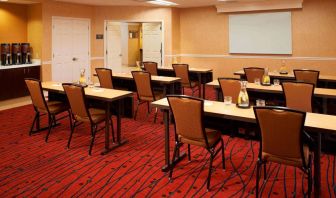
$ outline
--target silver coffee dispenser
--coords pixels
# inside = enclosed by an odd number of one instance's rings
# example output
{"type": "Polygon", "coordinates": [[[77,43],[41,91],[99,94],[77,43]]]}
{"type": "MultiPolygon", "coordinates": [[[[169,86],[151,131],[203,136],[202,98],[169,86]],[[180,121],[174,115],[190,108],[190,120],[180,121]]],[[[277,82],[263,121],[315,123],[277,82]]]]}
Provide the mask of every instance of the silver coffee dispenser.
{"type": "Polygon", "coordinates": [[[29,64],[33,63],[31,61],[31,51],[30,44],[28,43],[21,43],[22,60],[22,64],[29,64]]]}
{"type": "Polygon", "coordinates": [[[18,43],[12,43],[12,64],[14,65],[18,65],[22,63],[21,47],[22,46],[18,43]]]}

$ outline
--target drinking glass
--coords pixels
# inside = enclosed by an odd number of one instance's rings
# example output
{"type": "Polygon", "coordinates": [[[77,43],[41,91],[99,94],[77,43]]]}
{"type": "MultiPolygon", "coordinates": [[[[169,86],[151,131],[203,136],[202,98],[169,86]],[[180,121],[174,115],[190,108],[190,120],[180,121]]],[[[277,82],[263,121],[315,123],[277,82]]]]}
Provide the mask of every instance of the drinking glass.
{"type": "Polygon", "coordinates": [[[255,78],[254,81],[254,82],[256,85],[260,85],[260,79],[259,78],[255,78]]]}
{"type": "Polygon", "coordinates": [[[256,102],[256,106],[266,106],[265,100],[259,99],[257,99],[256,102]]]}
{"type": "Polygon", "coordinates": [[[224,96],[224,104],[227,105],[231,105],[232,103],[232,96],[224,96]]]}
{"type": "Polygon", "coordinates": [[[91,80],[89,76],[87,79],[87,83],[89,88],[93,88],[94,86],[94,84],[91,80]]]}
{"type": "Polygon", "coordinates": [[[278,79],[274,79],[273,82],[274,86],[276,86],[280,85],[280,80],[278,79]]]}

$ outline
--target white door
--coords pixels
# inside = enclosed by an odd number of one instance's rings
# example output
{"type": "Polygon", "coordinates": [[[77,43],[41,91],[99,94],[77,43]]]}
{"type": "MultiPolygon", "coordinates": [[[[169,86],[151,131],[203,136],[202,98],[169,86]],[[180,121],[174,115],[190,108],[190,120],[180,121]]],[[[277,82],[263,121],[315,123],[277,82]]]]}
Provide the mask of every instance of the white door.
{"type": "Polygon", "coordinates": [[[121,70],[122,62],[122,50],[121,23],[117,22],[108,22],[106,26],[106,65],[107,67],[117,71],[121,70]]]}
{"type": "Polygon", "coordinates": [[[89,59],[90,55],[90,33],[89,35],[90,28],[90,24],[89,20],[83,19],[52,18],[52,22],[53,26],[52,35],[52,80],[62,82],[73,82],[79,80],[80,72],[81,69],[86,69],[85,75],[89,77],[91,72],[90,69],[89,59]]]}
{"type": "Polygon", "coordinates": [[[162,65],[162,30],[161,23],[144,23],[142,24],[143,32],[143,61],[150,61],[157,62],[159,67],[160,66],[162,65]]]}

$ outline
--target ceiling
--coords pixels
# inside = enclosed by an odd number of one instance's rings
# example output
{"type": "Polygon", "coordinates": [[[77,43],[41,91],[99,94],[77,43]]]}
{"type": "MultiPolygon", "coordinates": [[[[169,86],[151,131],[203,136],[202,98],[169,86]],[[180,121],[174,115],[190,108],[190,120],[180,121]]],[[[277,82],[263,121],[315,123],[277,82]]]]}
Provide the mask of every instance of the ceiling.
{"type": "MultiPolygon", "coordinates": [[[[158,5],[155,5],[147,3],[148,0],[53,0],[55,1],[66,2],[80,4],[92,5],[101,6],[154,6],[158,7],[158,5]]],[[[179,5],[173,7],[187,8],[185,7],[193,7],[212,6],[221,4],[225,4],[233,2],[253,2],[268,1],[266,0],[219,0],[221,1],[215,0],[168,0],[170,1],[178,4],[179,5]]],[[[29,4],[44,1],[42,0],[8,0],[9,3],[29,4]]]]}

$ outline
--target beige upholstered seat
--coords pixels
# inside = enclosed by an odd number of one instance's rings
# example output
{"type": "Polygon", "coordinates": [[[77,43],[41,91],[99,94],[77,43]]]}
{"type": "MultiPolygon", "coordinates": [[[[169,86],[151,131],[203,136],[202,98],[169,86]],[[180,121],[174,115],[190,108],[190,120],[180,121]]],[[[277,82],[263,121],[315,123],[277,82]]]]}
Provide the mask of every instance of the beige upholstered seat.
{"type": "Polygon", "coordinates": [[[182,92],[184,95],[184,88],[189,88],[192,90],[192,94],[193,96],[195,91],[196,91],[195,87],[196,89],[198,87],[198,83],[201,83],[199,82],[191,81],[189,75],[189,65],[187,64],[173,64],[172,66],[174,70],[175,74],[175,76],[181,79],[182,92]]]}
{"type": "MultiPolygon", "coordinates": [[[[46,137],[45,140],[47,143],[50,134],[51,132],[51,128],[55,125],[57,120],[56,117],[57,115],[69,110],[69,107],[67,103],[60,101],[46,101],[45,99],[40,81],[35,79],[25,79],[25,82],[29,91],[35,111],[36,112],[34,120],[29,134],[31,135],[34,131],[33,132],[33,128],[36,122],[39,122],[41,114],[47,114],[48,116],[48,132],[46,137]]],[[[60,119],[64,118],[65,117],[61,117],[60,119]]],[[[69,115],[70,117],[70,112],[69,115]]]]}
{"type": "Polygon", "coordinates": [[[297,82],[283,82],[282,85],[283,90],[287,107],[298,110],[306,112],[312,112],[312,99],[314,92],[314,84],[297,82]]]}
{"type": "Polygon", "coordinates": [[[266,162],[272,162],[300,168],[306,174],[308,175],[308,192],[310,196],[312,185],[311,154],[308,146],[303,145],[303,136],[308,134],[303,132],[303,128],[305,120],[306,114],[305,112],[290,109],[282,107],[254,107],[255,114],[261,133],[261,138],[260,149],[257,166],[257,176],[256,195],[258,198],[260,170],[262,164],[264,164],[264,178],[266,181],[266,162]]]}
{"type": "MultiPolygon", "coordinates": [[[[158,100],[162,98],[163,98],[163,93],[159,91],[153,91],[151,78],[151,74],[149,72],[139,71],[133,71],[132,74],[133,77],[136,85],[138,98],[137,105],[134,117],[135,120],[136,118],[139,105],[143,103],[147,103],[148,113],[149,115],[150,111],[150,106],[149,108],[150,102],[152,102],[158,100]]],[[[156,122],[157,114],[157,108],[156,108],[154,120],[154,122],[156,122]]]]}
{"type": "Polygon", "coordinates": [[[247,67],[249,68],[244,68],[245,75],[247,79],[247,80],[249,83],[253,83],[255,79],[260,79],[261,82],[263,76],[265,72],[265,69],[264,68],[254,67],[247,67]]]}
{"type": "Polygon", "coordinates": [[[240,93],[241,85],[239,80],[237,79],[223,78],[219,78],[218,80],[222,93],[222,98],[224,99],[225,96],[230,96],[232,97],[232,101],[233,103],[237,103],[239,94],[240,93]]]}
{"type": "MultiPolygon", "coordinates": [[[[98,109],[94,108],[88,108],[87,104],[86,104],[84,88],[82,86],[78,85],[70,84],[66,83],[62,85],[67,96],[71,109],[74,121],[74,123],[71,118],[71,131],[67,146],[69,149],[74,130],[76,126],[78,126],[79,121],[80,122],[85,122],[90,124],[91,126],[91,143],[89,149],[89,155],[91,155],[92,149],[94,143],[95,137],[97,132],[103,129],[105,129],[105,125],[110,123],[106,123],[106,114],[105,110],[98,109]],[[98,125],[101,123],[104,123],[104,126],[102,128],[98,129],[98,125]]],[[[109,118],[110,122],[112,121],[109,118]]]]}
{"type": "Polygon", "coordinates": [[[296,81],[304,82],[309,83],[311,83],[317,86],[317,84],[319,77],[319,71],[313,70],[298,69],[294,69],[296,70],[293,70],[295,77],[296,81]]]}
{"type": "MultiPolygon", "coordinates": [[[[213,160],[217,154],[221,151],[222,153],[222,162],[223,168],[225,168],[224,147],[223,141],[221,137],[221,133],[217,131],[206,131],[204,127],[203,121],[204,107],[204,100],[186,96],[167,96],[170,108],[173,114],[175,121],[175,132],[177,137],[174,151],[173,160],[175,159],[179,149],[184,143],[188,144],[188,154],[189,160],[191,160],[190,151],[190,145],[200,146],[206,149],[210,154],[210,161],[209,172],[207,182],[207,189],[209,190],[210,186],[210,182],[212,165],[213,160]],[[220,145],[217,151],[216,149],[216,145],[220,145]]],[[[170,180],[172,177],[173,169],[175,165],[173,162],[170,173],[170,180]]]]}
{"type": "Polygon", "coordinates": [[[143,62],[144,68],[144,70],[150,73],[151,75],[158,76],[158,64],[155,62],[143,62]]]}
{"type": "Polygon", "coordinates": [[[96,68],[96,72],[99,80],[100,86],[100,87],[104,88],[113,89],[112,71],[111,69],[103,68],[96,68]]]}

